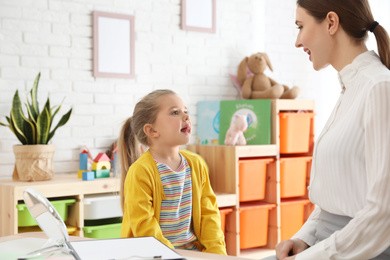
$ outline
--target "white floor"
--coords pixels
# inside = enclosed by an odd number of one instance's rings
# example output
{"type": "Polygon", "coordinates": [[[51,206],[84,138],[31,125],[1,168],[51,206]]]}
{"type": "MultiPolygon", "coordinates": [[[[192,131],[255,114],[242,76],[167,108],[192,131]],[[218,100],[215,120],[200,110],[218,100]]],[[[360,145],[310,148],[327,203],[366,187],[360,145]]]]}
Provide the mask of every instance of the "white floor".
{"type": "Polygon", "coordinates": [[[275,255],[275,250],[269,249],[259,249],[253,248],[255,249],[245,249],[240,251],[240,257],[254,259],[258,259],[258,260],[271,255],[275,255]]]}

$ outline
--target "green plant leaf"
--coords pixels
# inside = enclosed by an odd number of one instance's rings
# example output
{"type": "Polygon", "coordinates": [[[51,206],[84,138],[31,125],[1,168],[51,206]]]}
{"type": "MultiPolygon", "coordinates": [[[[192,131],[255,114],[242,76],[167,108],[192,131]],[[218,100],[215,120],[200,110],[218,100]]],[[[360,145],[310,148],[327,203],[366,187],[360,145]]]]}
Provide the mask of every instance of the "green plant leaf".
{"type": "Polygon", "coordinates": [[[6,116],[7,121],[9,124],[8,126],[9,128],[15,135],[22,144],[24,143],[22,142],[26,141],[20,136],[19,136],[17,132],[15,132],[15,127],[14,129],[13,123],[11,118],[6,116]]]}
{"type": "Polygon", "coordinates": [[[13,133],[17,136],[15,132],[15,128],[14,130],[13,125],[11,119],[8,117],[6,117],[7,121],[9,124],[8,126],[13,133]]]}
{"type": "Polygon", "coordinates": [[[3,126],[9,127],[8,126],[10,125],[6,125],[4,122],[3,124],[0,120],[0,125],[3,126]]]}
{"type": "Polygon", "coordinates": [[[37,122],[37,144],[47,144],[48,142],[49,131],[50,121],[49,111],[45,108],[44,108],[41,114],[39,114],[37,122]]]}
{"type": "Polygon", "coordinates": [[[49,129],[50,131],[53,119],[50,106],[50,101],[49,97],[48,97],[46,102],[43,108],[45,111],[45,109],[47,110],[49,114],[48,113],[49,123],[49,129]]]}
{"type": "Polygon", "coordinates": [[[63,115],[56,127],[50,132],[49,136],[47,141],[51,141],[50,140],[54,135],[56,130],[60,127],[66,124],[69,120],[72,112],[72,108],[64,115],[63,115]]]}
{"type": "Polygon", "coordinates": [[[26,97],[26,106],[29,118],[31,120],[36,124],[37,119],[38,115],[39,114],[34,114],[32,106],[29,102],[28,97],[26,97]]]}
{"type": "Polygon", "coordinates": [[[23,113],[19,96],[18,94],[18,90],[16,90],[13,100],[13,104],[11,110],[10,120],[12,124],[14,131],[14,132],[17,137],[22,143],[22,144],[26,144],[28,141],[24,133],[24,127],[23,120],[20,114],[23,113]]]}
{"type": "Polygon", "coordinates": [[[11,129],[19,141],[24,145],[28,144],[27,143],[27,138],[23,135],[25,134],[20,134],[20,132],[16,126],[12,116],[11,114],[10,127],[11,129]]]}
{"type": "Polygon", "coordinates": [[[37,119],[39,114],[39,108],[37,95],[38,91],[38,86],[40,78],[40,72],[39,72],[34,81],[32,89],[30,90],[31,102],[31,111],[34,119],[37,119]]]}
{"type": "Polygon", "coordinates": [[[27,144],[36,144],[36,124],[25,117],[23,113],[21,113],[21,117],[23,118],[24,130],[25,135],[27,139],[27,144]]]}
{"type": "Polygon", "coordinates": [[[64,100],[64,98],[59,106],[55,106],[51,109],[55,109],[56,107],[56,109],[53,114],[52,117],[54,118],[57,113],[58,113],[62,106],[64,100]]]}

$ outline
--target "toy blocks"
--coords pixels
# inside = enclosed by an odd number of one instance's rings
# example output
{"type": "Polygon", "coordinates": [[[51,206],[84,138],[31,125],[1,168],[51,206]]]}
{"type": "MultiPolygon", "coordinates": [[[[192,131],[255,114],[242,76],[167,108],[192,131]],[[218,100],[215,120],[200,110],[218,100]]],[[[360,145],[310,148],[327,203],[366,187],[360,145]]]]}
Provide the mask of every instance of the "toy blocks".
{"type": "Polygon", "coordinates": [[[88,170],[88,151],[86,150],[84,150],[80,153],[79,158],[79,169],[82,170],[88,170]]]}
{"type": "Polygon", "coordinates": [[[111,165],[111,161],[109,157],[104,153],[99,153],[95,158],[93,161],[92,166],[90,171],[88,168],[88,158],[91,157],[87,149],[85,149],[80,153],[79,158],[79,163],[78,178],[80,178],[83,180],[92,180],[96,178],[106,178],[110,177],[111,165]]]}
{"type": "Polygon", "coordinates": [[[95,178],[95,173],[92,171],[83,171],[82,174],[82,180],[87,181],[94,180],[95,178]]]}
{"type": "Polygon", "coordinates": [[[110,158],[104,153],[99,153],[94,160],[93,164],[92,165],[92,169],[95,173],[95,178],[105,178],[110,176],[111,165],[110,158]]]}

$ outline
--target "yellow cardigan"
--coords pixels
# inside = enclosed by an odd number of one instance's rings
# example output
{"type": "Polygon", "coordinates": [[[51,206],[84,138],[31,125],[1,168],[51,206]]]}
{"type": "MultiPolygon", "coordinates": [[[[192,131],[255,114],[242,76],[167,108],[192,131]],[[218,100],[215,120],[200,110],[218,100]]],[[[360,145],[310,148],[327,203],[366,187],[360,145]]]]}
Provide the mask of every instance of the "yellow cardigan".
{"type": "MultiPolygon", "coordinates": [[[[159,223],[161,204],[162,200],[166,198],[158,170],[153,158],[148,150],[129,168],[124,185],[124,212],[121,233],[121,237],[134,237],[153,236],[171,248],[175,248],[163,235],[159,223]]],[[[207,166],[204,160],[198,154],[182,150],[181,153],[185,158],[191,168],[192,186],[192,218],[194,231],[198,240],[203,247],[202,251],[210,253],[222,254],[226,255],[226,248],[223,233],[221,229],[221,221],[215,195],[210,185],[207,166]]]]}

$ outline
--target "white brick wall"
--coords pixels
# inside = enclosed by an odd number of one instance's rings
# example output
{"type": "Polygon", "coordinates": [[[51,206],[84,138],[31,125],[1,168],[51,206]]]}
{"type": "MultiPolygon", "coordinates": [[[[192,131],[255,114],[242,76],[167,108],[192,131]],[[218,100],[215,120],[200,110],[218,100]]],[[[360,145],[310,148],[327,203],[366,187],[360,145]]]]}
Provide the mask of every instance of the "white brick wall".
{"type": "MultiPolygon", "coordinates": [[[[123,121],[130,115],[136,101],[152,90],[160,88],[169,88],[179,93],[188,105],[193,121],[196,127],[196,103],[200,100],[223,99],[238,99],[237,92],[229,78],[227,73],[236,73],[237,66],[244,57],[258,51],[268,52],[274,67],[274,73],[268,72],[269,76],[282,83],[301,86],[302,90],[300,98],[309,99],[318,98],[316,83],[318,78],[323,74],[314,72],[305,55],[294,47],[296,33],[295,24],[295,1],[277,0],[217,0],[217,30],[216,34],[195,32],[180,30],[180,0],[118,0],[114,1],[96,0],[0,0],[0,121],[5,121],[4,115],[9,115],[12,97],[16,89],[20,90],[22,98],[31,87],[36,74],[41,71],[41,80],[39,88],[41,106],[49,94],[53,104],[59,104],[65,96],[62,113],[73,107],[73,114],[68,124],[58,130],[52,142],[56,145],[55,168],[57,172],[76,173],[78,166],[78,154],[80,146],[87,145],[94,154],[105,151],[116,138],[123,121]],[[134,15],[136,36],[135,45],[135,79],[94,78],[92,74],[92,11],[102,11],[134,15]]],[[[14,165],[14,156],[12,152],[12,146],[19,143],[9,129],[0,126],[0,177],[11,177],[14,165]]]]}

